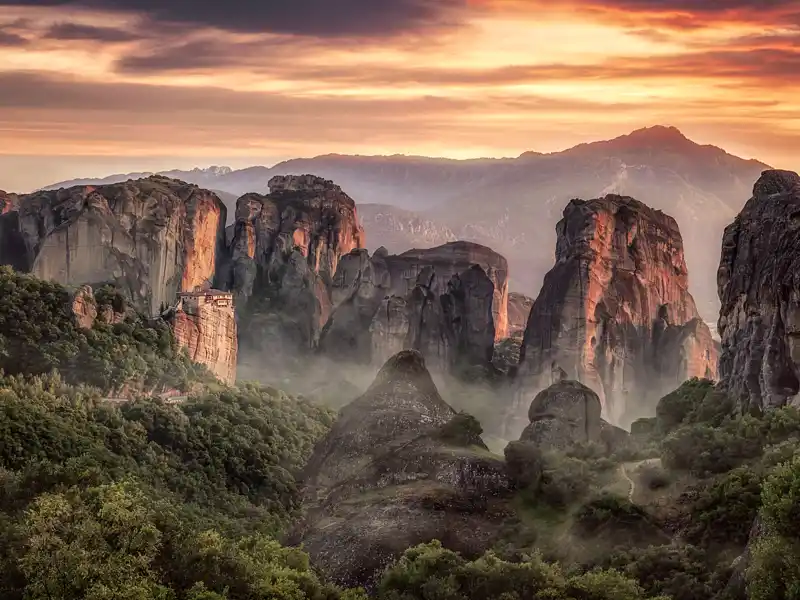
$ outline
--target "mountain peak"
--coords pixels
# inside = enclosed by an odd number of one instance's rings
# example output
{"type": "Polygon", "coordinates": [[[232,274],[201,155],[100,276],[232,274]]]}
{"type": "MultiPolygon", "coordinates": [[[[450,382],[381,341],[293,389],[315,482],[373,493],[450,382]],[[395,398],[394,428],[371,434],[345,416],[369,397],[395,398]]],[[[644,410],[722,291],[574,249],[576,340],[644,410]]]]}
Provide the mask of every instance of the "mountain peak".
{"type": "Polygon", "coordinates": [[[643,144],[656,144],[660,145],[675,144],[695,144],[691,140],[684,135],[678,128],[671,126],[656,125],[639,129],[634,131],[629,134],[621,136],[609,141],[612,143],[634,144],[638,145],[643,144]]]}

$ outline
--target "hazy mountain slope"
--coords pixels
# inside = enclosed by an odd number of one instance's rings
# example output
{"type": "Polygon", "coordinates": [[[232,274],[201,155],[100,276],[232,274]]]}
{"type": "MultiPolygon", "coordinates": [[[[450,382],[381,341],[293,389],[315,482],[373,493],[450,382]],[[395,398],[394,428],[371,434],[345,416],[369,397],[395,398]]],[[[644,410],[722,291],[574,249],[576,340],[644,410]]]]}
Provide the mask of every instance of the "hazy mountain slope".
{"type": "Polygon", "coordinates": [[[367,239],[367,247],[371,252],[382,246],[388,249],[391,254],[398,254],[414,248],[418,249],[435,247],[458,239],[455,233],[448,227],[439,222],[427,218],[417,213],[392,206],[377,204],[359,204],[357,208],[359,217],[365,230],[369,232],[367,239]]]}
{"type": "Polygon", "coordinates": [[[629,195],[672,216],[678,221],[685,244],[691,289],[706,320],[716,320],[718,305],[716,290],[716,272],[719,261],[722,232],[750,195],[753,183],[768,166],[759,162],[742,160],[714,147],[696,145],[674,128],[654,127],[609,141],[583,145],[561,153],[520,157],[514,164],[504,166],[502,177],[485,186],[472,188],[458,199],[433,209],[431,214],[451,227],[461,237],[491,246],[508,258],[515,288],[536,295],[542,276],[553,265],[550,250],[555,246],[555,225],[568,201],[576,197],[588,199],[611,193],[629,195]]]}

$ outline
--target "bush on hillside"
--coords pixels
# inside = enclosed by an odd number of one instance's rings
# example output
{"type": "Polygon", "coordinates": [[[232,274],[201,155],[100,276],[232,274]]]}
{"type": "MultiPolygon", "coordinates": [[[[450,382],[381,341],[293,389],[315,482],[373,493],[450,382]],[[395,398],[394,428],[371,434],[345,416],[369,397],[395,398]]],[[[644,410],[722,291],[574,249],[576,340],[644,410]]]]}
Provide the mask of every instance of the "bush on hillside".
{"type": "Polygon", "coordinates": [[[800,458],[796,458],[791,461],[778,466],[765,482],[762,491],[762,507],[760,513],[764,526],[762,535],[754,543],[750,565],[746,573],[748,597],[753,600],[800,599],[800,458]]]}
{"type": "Polygon", "coordinates": [[[519,600],[526,598],[546,598],[552,600],[639,600],[648,596],[636,581],[615,570],[598,570],[571,576],[565,575],[557,565],[545,563],[538,555],[521,562],[508,562],[489,552],[471,562],[458,554],[443,548],[439,541],[412,547],[394,564],[388,568],[379,586],[378,598],[382,600],[455,600],[478,599],[519,600]]]}

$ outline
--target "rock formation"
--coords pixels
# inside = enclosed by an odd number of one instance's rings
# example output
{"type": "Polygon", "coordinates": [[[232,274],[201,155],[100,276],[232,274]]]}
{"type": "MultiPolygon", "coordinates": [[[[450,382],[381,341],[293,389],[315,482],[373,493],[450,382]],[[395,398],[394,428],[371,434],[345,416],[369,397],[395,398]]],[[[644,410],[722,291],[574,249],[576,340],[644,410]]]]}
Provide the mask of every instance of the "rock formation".
{"type": "Polygon", "coordinates": [[[509,422],[507,435],[513,436],[523,426],[519,417],[537,393],[554,382],[553,373],[562,372],[598,393],[606,420],[621,426],[653,410],[658,398],[692,376],[716,378],[717,350],[706,325],[700,320],[689,286],[680,233],[674,219],[631,198],[611,195],[591,201],[573,200],[565,207],[563,219],[557,225],[556,264],[548,274],[530,315],[521,352],[517,398],[509,422]]]}
{"type": "Polygon", "coordinates": [[[358,222],[354,201],[332,182],[311,175],[274,177],[269,181],[270,193],[265,196],[253,193],[244,195],[237,200],[236,220],[229,235],[229,263],[224,276],[226,287],[234,293],[243,341],[256,348],[287,340],[300,347],[311,348],[316,344],[321,329],[328,319],[331,309],[329,288],[342,256],[364,245],[364,234],[358,222]]]}
{"type": "Polygon", "coordinates": [[[189,356],[193,361],[204,365],[220,380],[229,385],[235,383],[236,375],[238,342],[236,321],[232,294],[212,289],[206,289],[179,294],[175,312],[171,319],[171,324],[177,343],[188,350],[189,356]]]}
{"type": "Polygon", "coordinates": [[[571,445],[600,441],[602,428],[601,403],[597,394],[584,385],[576,381],[564,380],[556,383],[538,393],[531,403],[528,413],[529,424],[522,433],[520,441],[531,442],[543,449],[564,449],[571,445]]]}
{"type": "Polygon", "coordinates": [[[177,293],[212,281],[224,248],[225,207],[213,193],[179,181],[155,176],[140,180],[101,186],[81,186],[53,191],[42,191],[19,197],[16,207],[0,215],[0,263],[67,285],[77,285],[110,282],[126,293],[140,311],[153,314],[163,305],[169,304],[177,293]]]}
{"type": "Polygon", "coordinates": [[[380,371],[373,384],[362,396],[343,408],[331,431],[317,446],[304,472],[306,519],[289,538],[291,543],[302,542],[314,565],[335,582],[348,586],[364,585],[372,588],[384,568],[408,547],[438,538],[447,547],[474,556],[490,546],[503,522],[499,501],[510,488],[502,459],[489,453],[478,435],[441,398],[420,353],[406,350],[391,358],[380,371]]]}
{"type": "Polygon", "coordinates": [[[68,309],[78,327],[85,329],[91,329],[98,322],[112,325],[123,322],[129,316],[127,303],[122,297],[116,295],[104,298],[102,302],[98,302],[99,293],[97,295],[90,285],[81,285],[71,295],[68,309]]]}
{"type": "Polygon", "coordinates": [[[779,407],[795,400],[800,390],[800,244],[798,237],[800,206],[800,176],[792,172],[771,170],[764,172],[754,186],[753,195],[733,222],[725,231],[718,274],[718,286],[721,308],[718,329],[723,342],[719,366],[720,381],[745,410],[759,410],[779,407]]]}
{"type": "Polygon", "coordinates": [[[442,371],[476,365],[489,365],[495,340],[505,337],[507,332],[508,271],[505,259],[487,247],[467,242],[452,242],[436,248],[410,251],[399,255],[390,255],[382,247],[371,257],[362,249],[343,257],[333,281],[332,296],[334,311],[322,335],[320,346],[328,355],[368,364],[380,364],[401,349],[412,348],[420,351],[432,367],[442,371]]]}
{"type": "Polygon", "coordinates": [[[83,285],[73,294],[71,303],[70,310],[78,327],[85,329],[91,329],[93,326],[98,316],[98,310],[93,291],[91,287],[87,285],[83,285]]]}

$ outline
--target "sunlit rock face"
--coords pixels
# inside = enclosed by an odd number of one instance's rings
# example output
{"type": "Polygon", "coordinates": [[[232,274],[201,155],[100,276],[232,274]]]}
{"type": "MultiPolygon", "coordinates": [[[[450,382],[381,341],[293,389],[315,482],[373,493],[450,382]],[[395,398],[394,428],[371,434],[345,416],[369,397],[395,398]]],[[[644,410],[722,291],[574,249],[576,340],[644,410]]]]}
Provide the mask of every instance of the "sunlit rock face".
{"type": "Polygon", "coordinates": [[[211,283],[224,251],[225,206],[213,192],[169,178],[155,176],[144,179],[103,186],[81,186],[20,196],[13,207],[0,216],[0,261],[43,278],[69,285],[112,283],[129,296],[138,310],[152,314],[173,301],[176,293],[211,283]]]}
{"type": "Polygon", "coordinates": [[[507,432],[514,439],[525,425],[524,415],[534,396],[554,382],[554,372],[582,383],[599,395],[605,420],[624,427],[634,419],[652,412],[659,397],[692,376],[715,378],[718,351],[688,289],[688,276],[680,233],[674,219],[629,197],[610,195],[597,200],[571,200],[557,226],[556,264],[546,276],[543,287],[531,310],[522,346],[516,398],[508,419],[507,432]]]}
{"type": "Polygon", "coordinates": [[[232,294],[213,289],[205,289],[179,295],[175,312],[170,321],[177,343],[187,349],[190,358],[195,362],[205,365],[211,373],[221,381],[229,385],[235,382],[236,376],[238,341],[232,294]]]}
{"type": "Polygon", "coordinates": [[[302,475],[305,516],[289,537],[288,543],[302,543],[313,563],[326,577],[346,587],[363,586],[373,590],[384,569],[409,547],[436,539],[450,549],[472,555],[481,553],[495,542],[507,513],[502,501],[511,491],[503,459],[489,452],[478,434],[453,427],[456,412],[442,399],[419,351],[405,350],[388,359],[367,391],[342,409],[330,432],[318,443],[302,475]]]}
{"type": "Polygon", "coordinates": [[[491,361],[495,341],[506,336],[508,328],[508,270],[505,258],[486,247],[466,242],[452,242],[436,248],[410,251],[399,255],[390,255],[382,247],[371,257],[362,249],[343,257],[333,281],[332,294],[334,311],[321,337],[320,346],[329,356],[367,364],[381,364],[400,349],[417,349],[424,355],[430,367],[438,371],[449,371],[476,365],[488,365],[491,361]]]}
{"type": "Polygon", "coordinates": [[[234,294],[243,342],[254,348],[274,347],[271,342],[289,342],[296,347],[310,348],[316,345],[321,328],[328,320],[332,306],[330,286],[342,256],[364,245],[364,234],[358,220],[354,201],[333,182],[310,175],[275,177],[269,181],[270,192],[266,195],[253,193],[244,195],[237,200],[236,220],[230,232],[228,247],[229,261],[224,274],[226,285],[234,294]]]}
{"type": "Polygon", "coordinates": [[[718,329],[722,342],[722,350],[719,365],[721,383],[738,399],[742,408],[756,410],[776,408],[797,400],[800,387],[800,232],[800,176],[794,172],[771,170],[763,173],[754,186],[753,195],[733,222],[725,229],[718,275],[718,285],[721,307],[718,329]]]}

